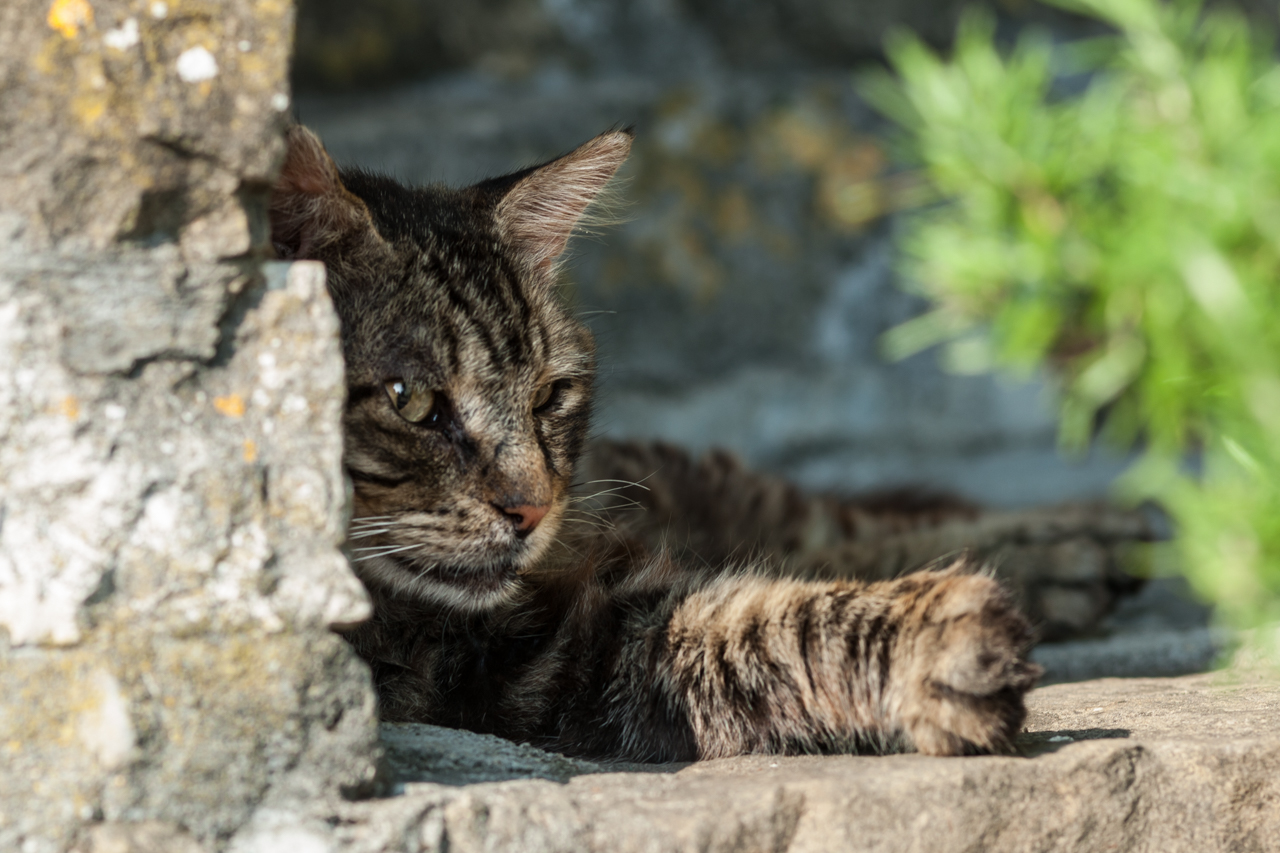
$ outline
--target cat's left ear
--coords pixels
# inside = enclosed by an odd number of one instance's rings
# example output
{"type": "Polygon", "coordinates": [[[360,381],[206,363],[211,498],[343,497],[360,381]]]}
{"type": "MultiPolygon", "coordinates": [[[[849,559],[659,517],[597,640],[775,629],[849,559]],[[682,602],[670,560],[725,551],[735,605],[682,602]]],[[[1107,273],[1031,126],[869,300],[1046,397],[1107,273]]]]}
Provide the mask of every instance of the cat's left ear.
{"type": "Polygon", "coordinates": [[[530,170],[481,184],[477,190],[500,197],[494,208],[494,219],[502,236],[521,253],[529,264],[541,272],[551,271],[557,258],[563,253],[570,237],[586,211],[628,156],[634,135],[630,129],[603,133],[568,154],[530,170]]]}
{"type": "Polygon", "coordinates": [[[273,244],[282,259],[316,259],[325,247],[354,232],[373,231],[372,220],[366,205],[343,186],[338,168],[314,133],[299,124],[286,131],[286,156],[271,195],[269,210],[273,244]]]}

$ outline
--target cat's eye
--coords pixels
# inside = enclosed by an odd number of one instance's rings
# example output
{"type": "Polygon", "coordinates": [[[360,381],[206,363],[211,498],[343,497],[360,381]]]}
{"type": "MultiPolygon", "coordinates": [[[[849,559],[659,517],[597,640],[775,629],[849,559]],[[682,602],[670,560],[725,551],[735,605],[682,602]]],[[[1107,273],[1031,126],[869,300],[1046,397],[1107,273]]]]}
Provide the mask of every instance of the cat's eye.
{"type": "Polygon", "coordinates": [[[557,381],[544,384],[537,390],[532,401],[532,410],[537,413],[547,409],[559,400],[562,390],[570,385],[570,381],[563,379],[557,381]]]}
{"type": "Polygon", "coordinates": [[[535,411],[540,409],[547,405],[553,396],[554,388],[552,383],[546,383],[537,390],[533,399],[532,407],[535,411]]]}
{"type": "Polygon", "coordinates": [[[383,384],[394,408],[400,416],[410,423],[431,425],[440,419],[435,392],[428,388],[400,379],[390,379],[383,384]]]}

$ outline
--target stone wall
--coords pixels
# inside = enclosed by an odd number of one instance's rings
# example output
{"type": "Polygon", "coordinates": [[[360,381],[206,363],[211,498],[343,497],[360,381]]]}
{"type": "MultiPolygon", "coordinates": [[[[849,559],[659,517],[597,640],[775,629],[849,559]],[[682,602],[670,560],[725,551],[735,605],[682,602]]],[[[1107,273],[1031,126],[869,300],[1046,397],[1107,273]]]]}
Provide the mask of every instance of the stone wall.
{"type": "Polygon", "coordinates": [[[366,671],[328,627],[365,617],[368,602],[337,547],[345,527],[340,424],[344,385],[337,326],[318,264],[265,265],[265,198],[282,149],[281,132],[290,104],[286,76],[294,12],[288,0],[11,0],[0,7],[0,756],[0,850],[162,850],[268,849],[281,832],[307,835],[305,807],[367,787],[373,776],[374,703],[366,671]]]}

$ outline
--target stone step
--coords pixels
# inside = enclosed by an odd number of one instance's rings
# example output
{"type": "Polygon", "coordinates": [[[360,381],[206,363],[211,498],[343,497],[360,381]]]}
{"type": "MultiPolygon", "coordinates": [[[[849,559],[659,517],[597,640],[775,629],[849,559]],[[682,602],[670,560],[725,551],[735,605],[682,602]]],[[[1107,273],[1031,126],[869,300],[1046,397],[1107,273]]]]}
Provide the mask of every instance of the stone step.
{"type": "Polygon", "coordinates": [[[342,849],[360,853],[391,851],[727,851],[1044,851],[1057,850],[1280,851],[1280,680],[1257,675],[1211,673],[1174,678],[1107,679],[1039,688],[1029,696],[1030,714],[1016,756],[934,758],[910,754],[889,756],[751,756],[674,766],[619,767],[571,760],[491,737],[424,726],[383,725],[389,761],[406,778],[397,797],[342,805],[334,821],[342,849]]]}

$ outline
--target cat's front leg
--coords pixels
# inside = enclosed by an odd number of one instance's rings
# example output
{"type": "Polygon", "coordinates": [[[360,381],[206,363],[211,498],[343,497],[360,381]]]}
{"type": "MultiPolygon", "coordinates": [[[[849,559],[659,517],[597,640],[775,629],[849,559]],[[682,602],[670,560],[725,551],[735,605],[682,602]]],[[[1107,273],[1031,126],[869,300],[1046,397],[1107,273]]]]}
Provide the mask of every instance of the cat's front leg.
{"type": "Polygon", "coordinates": [[[685,708],[701,758],[756,752],[793,752],[850,748],[890,749],[902,742],[926,754],[949,755],[1008,750],[1025,717],[1024,697],[1041,672],[1024,657],[1031,638],[1026,620],[1013,608],[1005,591],[992,579],[958,565],[943,571],[919,572],[897,580],[872,583],[723,578],[687,596],[672,612],[666,638],[668,676],[685,708]]]}

